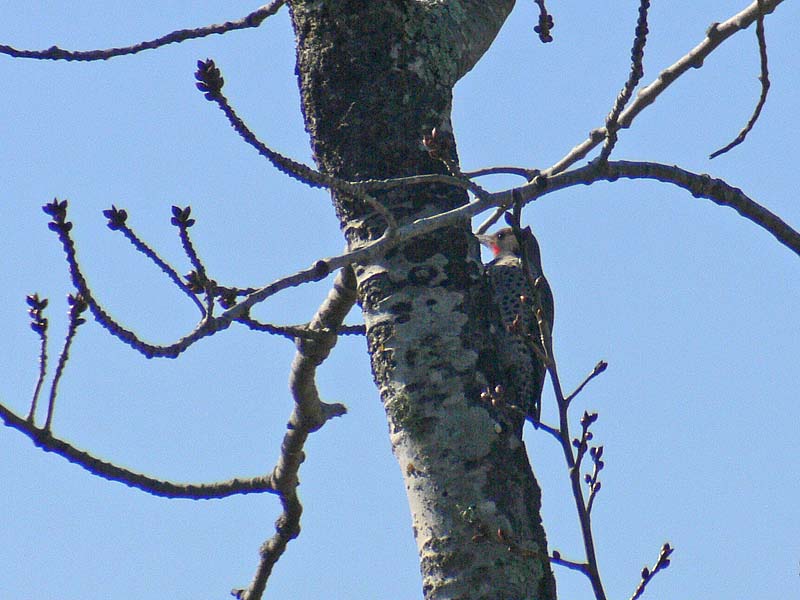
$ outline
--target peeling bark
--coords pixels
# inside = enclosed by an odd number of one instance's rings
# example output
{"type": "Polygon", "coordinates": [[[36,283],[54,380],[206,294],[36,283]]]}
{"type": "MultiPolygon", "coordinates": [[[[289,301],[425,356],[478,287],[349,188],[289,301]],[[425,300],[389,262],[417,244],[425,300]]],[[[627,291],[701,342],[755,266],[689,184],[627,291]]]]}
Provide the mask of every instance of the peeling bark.
{"type": "MultiPolygon", "coordinates": [[[[387,414],[392,445],[405,480],[419,552],[425,599],[555,599],[555,590],[540,513],[540,494],[521,439],[521,420],[483,403],[480,392],[497,379],[490,331],[494,323],[474,237],[467,221],[394,249],[373,264],[357,267],[358,294],[364,315],[374,377],[387,414]],[[498,535],[499,531],[518,548],[512,553],[498,535]]],[[[290,6],[297,40],[297,70],[306,124],[317,164],[327,173],[351,180],[446,172],[444,166],[426,153],[419,142],[434,127],[449,129],[452,88],[490,45],[513,5],[512,0],[456,1],[295,0],[290,6]]],[[[462,205],[467,199],[463,191],[439,184],[394,190],[377,196],[401,224],[462,205]]],[[[379,237],[385,226],[380,216],[353,199],[337,193],[333,199],[346,239],[352,248],[379,237]]]]}

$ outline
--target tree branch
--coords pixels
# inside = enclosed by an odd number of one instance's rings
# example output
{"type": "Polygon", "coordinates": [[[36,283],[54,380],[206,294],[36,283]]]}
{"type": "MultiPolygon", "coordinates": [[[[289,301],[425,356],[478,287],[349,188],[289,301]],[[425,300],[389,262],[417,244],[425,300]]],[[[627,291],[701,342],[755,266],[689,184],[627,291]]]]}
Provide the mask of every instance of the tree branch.
{"type": "Polygon", "coordinates": [[[608,367],[608,363],[602,360],[597,363],[592,371],[575,390],[565,398],[565,402],[570,403],[584,388],[590,381],[605,371],[608,367]]]}
{"type": "Polygon", "coordinates": [[[285,550],[287,543],[299,535],[302,509],[297,493],[299,467],[305,458],[303,448],[309,433],[317,430],[330,418],[344,414],[347,408],[340,404],[326,404],[321,401],[315,381],[316,369],[327,357],[339,338],[335,333],[356,301],[355,276],[351,268],[340,271],[328,296],[308,326],[313,330],[326,330],[330,332],[322,339],[297,341],[298,350],[293,361],[290,376],[290,386],[295,404],[281,448],[281,454],[272,476],[283,506],[283,512],[275,524],[276,532],[260,549],[261,559],[252,582],[246,590],[233,590],[232,594],[241,600],[260,600],[273,567],[285,550]]]}
{"type": "MultiPolygon", "coordinates": [[[[619,128],[628,128],[639,113],[655,101],[658,96],[677,79],[690,69],[702,67],[705,58],[727,39],[736,33],[747,28],[762,15],[771,13],[785,0],[758,0],[737,14],[722,23],[713,23],[709,28],[705,39],[677,62],[661,72],[656,80],[639,91],[635,100],[619,117],[619,128]]],[[[590,151],[606,139],[607,133],[606,128],[599,128],[590,132],[588,139],[572,149],[566,156],[545,171],[544,175],[552,175],[562,172],[571,165],[585,157],[590,151]]]]}
{"type": "MultiPolygon", "coordinates": [[[[748,122],[733,141],[722,148],[712,153],[708,158],[712,159],[727,152],[744,141],[746,137],[756,123],[765,104],[770,86],[768,64],[768,56],[764,28],[764,13],[762,8],[758,16],[756,24],[756,33],[759,49],[761,73],[759,79],[761,83],[761,94],[756,106],[748,122]]],[[[761,8],[764,0],[757,0],[757,5],[761,8]]]]}
{"type": "Polygon", "coordinates": [[[641,576],[641,580],[630,600],[637,600],[643,593],[647,585],[652,579],[656,573],[668,567],[670,563],[669,557],[674,550],[669,543],[665,543],[661,549],[659,557],[652,569],[645,567],[642,569],[641,576]]]}
{"type": "Polygon", "coordinates": [[[273,485],[272,477],[258,477],[246,479],[237,478],[229,481],[205,484],[181,484],[153,478],[118,466],[100,459],[56,437],[44,428],[38,428],[30,421],[22,418],[0,403],[0,417],[7,426],[17,429],[31,439],[36,446],[47,452],[52,452],[83,468],[94,475],[112,481],[116,481],[156,496],[168,498],[198,499],[217,499],[239,494],[260,493],[277,493],[273,485]]]}
{"type": "Polygon", "coordinates": [[[187,40],[201,38],[214,34],[221,34],[235,30],[259,27],[266,18],[274,14],[285,4],[286,0],[274,0],[239,20],[192,29],[184,29],[175,31],[153,40],[141,42],[131,46],[99,50],[79,51],[66,50],[53,46],[45,50],[20,50],[8,45],[0,45],[0,54],[5,54],[17,58],[26,58],[46,60],[85,61],[105,60],[118,56],[135,54],[145,50],[155,49],[173,43],[179,43],[187,40]]]}
{"type": "Polygon", "coordinates": [[[644,74],[643,63],[645,46],[647,41],[648,25],[647,21],[650,4],[650,0],[640,0],[639,15],[635,32],[635,37],[631,53],[631,67],[628,79],[619,94],[612,109],[607,118],[605,128],[607,133],[606,140],[600,155],[600,160],[607,161],[618,139],[619,118],[644,74]]]}
{"type": "Polygon", "coordinates": [[[389,231],[397,229],[397,224],[390,211],[377,200],[360,188],[348,182],[321,172],[287,157],[273,150],[260,141],[255,134],[237,114],[222,92],[224,80],[219,69],[211,58],[204,61],[198,61],[195,77],[198,81],[197,88],[204,93],[207,100],[215,102],[225,115],[231,125],[243,140],[254,148],[278,170],[292,178],[312,187],[323,187],[353,196],[362,201],[380,215],[386,223],[389,231]]]}
{"type": "Polygon", "coordinates": [[[590,581],[596,600],[605,600],[606,596],[600,575],[597,560],[590,515],[590,508],[584,498],[580,477],[580,463],[590,437],[588,429],[598,415],[585,413],[581,419],[582,431],[581,440],[576,444],[577,456],[573,452],[573,444],[570,439],[568,413],[569,405],[564,396],[552,347],[550,336],[546,332],[542,337],[547,344],[545,350],[549,359],[546,365],[556,398],[559,415],[559,425],[557,429],[548,427],[548,433],[554,434],[562,449],[567,466],[571,488],[579,520],[586,559],[586,563],[572,563],[568,568],[576,568],[584,573],[590,581]]]}
{"type": "Polygon", "coordinates": [[[206,315],[206,309],[193,292],[189,288],[174,268],[167,263],[134,232],[127,224],[127,210],[119,209],[112,205],[110,209],[104,210],[103,214],[108,220],[107,227],[113,231],[120,231],[136,250],[153,262],[180,290],[196,304],[202,316],[206,315]]]}
{"type": "MultiPolygon", "coordinates": [[[[321,340],[332,332],[329,330],[314,330],[310,329],[308,324],[292,325],[277,325],[269,323],[263,323],[251,317],[243,317],[235,320],[254,331],[263,332],[284,337],[291,340],[298,338],[317,340],[321,340]]],[[[365,335],[365,325],[343,325],[334,332],[338,335],[365,335]]]]}
{"type": "MultiPolygon", "coordinates": [[[[317,430],[330,418],[344,414],[347,408],[340,404],[327,404],[320,400],[314,381],[316,369],[327,357],[335,345],[341,324],[355,301],[354,276],[348,268],[338,275],[333,289],[308,327],[315,333],[314,340],[298,340],[299,350],[292,367],[291,384],[295,405],[281,449],[281,454],[272,475],[207,484],[180,484],[153,478],[102,460],[52,435],[49,429],[51,417],[43,428],[36,427],[31,418],[25,420],[0,403],[0,417],[7,426],[15,428],[30,438],[35,445],[48,452],[54,452],[95,475],[136,488],[156,496],[169,498],[206,499],[223,498],[231,495],[268,492],[278,494],[284,506],[283,518],[290,525],[299,519],[301,509],[296,495],[297,473],[304,457],[302,448],[309,433],[317,430]]],[[[269,546],[268,551],[262,549],[262,566],[259,571],[264,578],[263,568],[270,570],[290,539],[295,538],[300,526],[296,523],[290,527],[279,527],[275,537],[265,547],[269,546]]],[[[71,323],[78,327],[82,306],[76,298],[71,304],[71,323]]]]}
{"type": "Polygon", "coordinates": [[[705,198],[721,206],[727,206],[734,209],[742,216],[770,233],[781,243],[800,256],[800,234],[776,215],[750,198],[741,190],[723,181],[706,174],[697,174],[675,166],[650,162],[612,161],[602,165],[593,163],[546,179],[546,186],[537,185],[536,181],[517,188],[491,194],[486,202],[479,200],[459,210],[471,214],[476,214],[486,208],[486,204],[501,206],[514,202],[514,195],[519,195],[528,203],[545,194],[579,184],[587,185],[600,180],[613,182],[620,178],[635,179],[651,179],[678,186],[698,197],[705,198]]]}
{"type": "MultiPolygon", "coordinates": [[[[68,329],[63,348],[58,358],[56,369],[52,383],[48,403],[44,431],[49,432],[51,428],[58,386],[69,358],[69,352],[78,328],[86,321],[81,315],[87,307],[86,302],[80,294],[70,295],[68,297],[70,308],[69,312],[68,329]]],[[[33,425],[35,408],[32,405],[31,414],[31,422],[33,425]]]]}
{"type": "Polygon", "coordinates": [[[37,334],[40,339],[39,371],[35,387],[27,420],[33,424],[35,416],[38,401],[46,376],[48,359],[47,354],[47,337],[48,320],[44,315],[44,311],[48,304],[48,300],[39,298],[37,293],[27,296],[26,301],[29,307],[29,315],[31,319],[30,327],[37,334]]]}
{"type": "MultiPolygon", "coordinates": [[[[740,190],[718,179],[690,172],[675,166],[646,162],[612,161],[601,165],[591,164],[548,178],[541,176],[522,186],[495,193],[487,193],[473,202],[439,214],[419,219],[392,232],[388,231],[372,243],[339,255],[319,260],[313,265],[255,290],[219,316],[202,320],[194,330],[173,344],[163,346],[143,342],[133,333],[114,321],[95,300],[78,265],[74,244],[69,235],[71,227],[64,214],[61,222],[54,221],[50,227],[58,233],[65,251],[73,284],[86,300],[95,318],[114,336],[148,357],[176,357],[198,340],[227,328],[235,321],[245,316],[252,306],[285,289],[325,278],[332,271],[357,263],[368,263],[398,244],[445,226],[461,222],[492,207],[509,206],[519,200],[525,203],[533,201],[546,194],[572,186],[590,184],[596,181],[614,181],[621,177],[633,179],[653,179],[672,184],[687,190],[697,197],[704,197],[722,206],[729,206],[776,237],[783,244],[800,256],[800,234],[776,215],[751,199],[740,190]]],[[[421,178],[414,178],[413,183],[420,183],[421,178]]]]}

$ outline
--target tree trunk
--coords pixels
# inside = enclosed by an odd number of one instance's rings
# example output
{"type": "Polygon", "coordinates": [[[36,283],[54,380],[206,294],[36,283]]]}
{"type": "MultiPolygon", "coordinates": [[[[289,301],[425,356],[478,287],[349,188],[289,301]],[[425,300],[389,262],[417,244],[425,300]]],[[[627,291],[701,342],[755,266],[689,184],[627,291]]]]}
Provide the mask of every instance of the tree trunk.
{"type": "MultiPolygon", "coordinates": [[[[358,291],[366,325],[373,372],[387,414],[392,445],[405,480],[419,554],[425,599],[554,599],[556,593],[540,516],[540,494],[521,439],[522,419],[481,401],[481,391],[497,382],[496,356],[490,329],[494,323],[474,237],[467,221],[398,247],[373,264],[357,267],[358,291]]],[[[290,3],[297,42],[297,68],[306,125],[319,168],[346,180],[385,178],[446,171],[442,163],[431,158],[421,145],[422,136],[433,129],[449,130],[452,88],[488,48],[514,4],[512,0],[303,0],[290,3]]],[[[464,204],[465,192],[446,186],[429,185],[391,191],[377,196],[401,224],[464,204]]],[[[351,248],[377,238],[385,226],[380,216],[356,200],[337,193],[333,200],[345,235],[351,248]]]]}

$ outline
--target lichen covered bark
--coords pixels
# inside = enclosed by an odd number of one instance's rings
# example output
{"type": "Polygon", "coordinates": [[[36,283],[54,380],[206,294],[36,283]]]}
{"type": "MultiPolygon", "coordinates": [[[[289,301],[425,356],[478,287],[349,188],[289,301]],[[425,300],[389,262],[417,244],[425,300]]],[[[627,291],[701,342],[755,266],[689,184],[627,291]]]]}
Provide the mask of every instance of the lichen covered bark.
{"type": "MultiPolygon", "coordinates": [[[[520,438],[521,420],[481,401],[480,394],[496,377],[490,331],[492,310],[468,221],[401,245],[373,264],[356,267],[359,299],[364,314],[374,377],[387,413],[392,445],[406,483],[427,599],[555,599],[555,589],[539,514],[540,494],[520,438]]],[[[443,165],[426,154],[419,141],[434,127],[448,129],[452,88],[489,46],[513,5],[513,0],[456,1],[296,0],[290,4],[298,45],[297,71],[306,123],[317,163],[324,171],[349,180],[444,172],[443,165]]],[[[463,191],[444,186],[418,186],[377,196],[401,223],[453,208],[467,201],[463,191]]],[[[364,205],[343,195],[335,195],[334,205],[351,248],[379,237],[386,225],[364,205]]]]}

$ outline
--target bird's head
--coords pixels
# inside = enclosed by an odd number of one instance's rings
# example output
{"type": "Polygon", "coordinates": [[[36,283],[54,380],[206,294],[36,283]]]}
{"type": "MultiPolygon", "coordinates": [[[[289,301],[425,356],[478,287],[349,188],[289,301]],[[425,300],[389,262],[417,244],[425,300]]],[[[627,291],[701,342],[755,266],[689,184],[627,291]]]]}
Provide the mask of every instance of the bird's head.
{"type": "Polygon", "coordinates": [[[508,256],[515,256],[519,257],[521,253],[517,239],[510,227],[506,227],[501,229],[490,235],[478,235],[477,237],[480,243],[488,247],[496,258],[508,256]]]}

